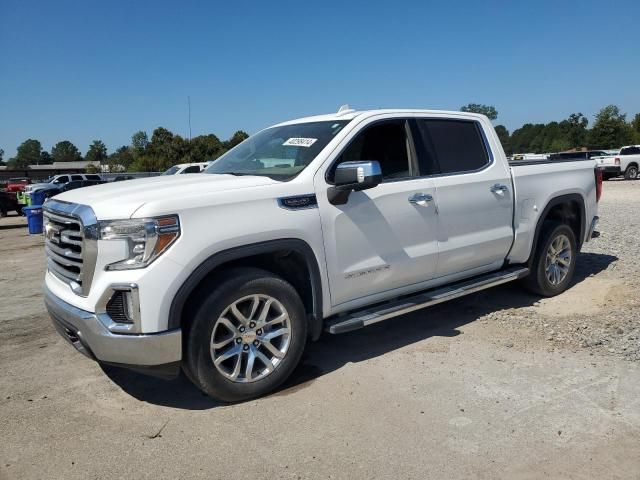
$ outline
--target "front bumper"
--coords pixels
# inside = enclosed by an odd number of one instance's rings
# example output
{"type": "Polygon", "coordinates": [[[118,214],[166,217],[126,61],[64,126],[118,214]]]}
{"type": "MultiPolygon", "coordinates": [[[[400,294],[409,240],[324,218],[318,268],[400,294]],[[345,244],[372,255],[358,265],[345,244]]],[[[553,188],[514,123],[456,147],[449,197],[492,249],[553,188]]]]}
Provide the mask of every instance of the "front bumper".
{"type": "Polygon", "coordinates": [[[164,374],[177,373],[182,355],[182,345],[181,330],[177,329],[153,334],[116,334],[108,330],[95,314],[78,308],[65,302],[53,294],[45,284],[44,290],[45,304],[57,331],[79,351],[88,357],[99,362],[117,365],[150,372],[156,368],[164,374]]]}

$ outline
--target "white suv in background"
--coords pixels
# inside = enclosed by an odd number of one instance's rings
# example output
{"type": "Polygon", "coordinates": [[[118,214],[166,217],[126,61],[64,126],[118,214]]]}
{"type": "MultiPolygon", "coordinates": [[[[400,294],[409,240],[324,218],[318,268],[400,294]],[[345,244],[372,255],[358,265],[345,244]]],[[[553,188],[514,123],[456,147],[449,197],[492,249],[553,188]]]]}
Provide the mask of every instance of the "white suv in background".
{"type": "Polygon", "coordinates": [[[624,174],[625,179],[629,180],[633,180],[638,178],[639,167],[640,163],[640,145],[623,146],[619,153],[612,156],[599,157],[596,159],[597,165],[603,170],[603,178],[607,180],[624,174]]]}
{"type": "Polygon", "coordinates": [[[171,167],[161,174],[163,175],[171,175],[193,173],[199,173],[203,171],[211,162],[201,162],[199,163],[192,163],[178,164],[171,167]]]}

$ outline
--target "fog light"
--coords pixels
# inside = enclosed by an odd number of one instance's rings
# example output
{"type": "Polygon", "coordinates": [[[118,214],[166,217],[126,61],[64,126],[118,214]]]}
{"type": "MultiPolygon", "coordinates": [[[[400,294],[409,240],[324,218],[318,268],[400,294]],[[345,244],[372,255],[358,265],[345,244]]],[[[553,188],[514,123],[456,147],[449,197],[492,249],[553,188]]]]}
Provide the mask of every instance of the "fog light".
{"type": "Polygon", "coordinates": [[[113,321],[117,323],[130,324],[134,323],[137,313],[137,305],[134,296],[130,290],[116,290],[106,305],[106,312],[113,321]]]}

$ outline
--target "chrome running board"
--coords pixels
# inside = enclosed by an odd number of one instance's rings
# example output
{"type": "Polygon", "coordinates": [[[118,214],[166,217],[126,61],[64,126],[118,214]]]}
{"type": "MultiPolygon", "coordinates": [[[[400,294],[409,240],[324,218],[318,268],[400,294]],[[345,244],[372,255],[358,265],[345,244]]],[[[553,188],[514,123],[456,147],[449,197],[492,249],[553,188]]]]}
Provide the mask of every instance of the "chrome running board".
{"type": "Polygon", "coordinates": [[[412,312],[426,307],[441,303],[492,287],[525,277],[529,272],[528,268],[520,266],[514,266],[499,271],[481,275],[462,281],[382,304],[375,307],[352,312],[348,314],[329,319],[325,323],[325,330],[332,334],[339,334],[359,329],[369,325],[412,312]]]}

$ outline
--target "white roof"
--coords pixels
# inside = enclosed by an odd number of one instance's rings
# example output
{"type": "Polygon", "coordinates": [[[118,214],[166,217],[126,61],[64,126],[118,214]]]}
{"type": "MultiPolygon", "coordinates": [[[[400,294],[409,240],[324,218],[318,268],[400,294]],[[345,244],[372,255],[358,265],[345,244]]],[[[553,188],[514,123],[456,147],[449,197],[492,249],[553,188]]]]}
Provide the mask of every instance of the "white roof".
{"type": "Polygon", "coordinates": [[[372,110],[366,110],[360,111],[350,110],[344,113],[339,113],[325,114],[300,118],[280,123],[274,126],[281,126],[302,123],[325,121],[352,120],[357,117],[364,118],[384,114],[411,114],[434,115],[440,115],[470,117],[484,118],[484,115],[466,112],[438,110],[418,109],[376,109],[372,110]]]}

